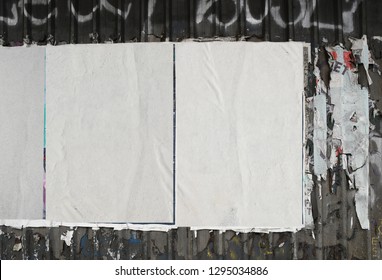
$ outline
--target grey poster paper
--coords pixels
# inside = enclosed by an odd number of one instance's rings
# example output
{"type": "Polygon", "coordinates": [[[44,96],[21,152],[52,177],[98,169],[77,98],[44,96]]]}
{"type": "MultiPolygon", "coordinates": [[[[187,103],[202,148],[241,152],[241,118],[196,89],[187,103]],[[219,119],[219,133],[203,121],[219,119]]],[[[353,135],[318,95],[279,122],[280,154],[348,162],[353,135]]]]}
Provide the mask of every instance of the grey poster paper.
{"type": "Polygon", "coordinates": [[[176,48],[177,140],[177,225],[207,228],[298,228],[303,226],[302,186],[303,166],[303,43],[221,43],[214,42],[202,44],[192,43],[178,44],[176,48]]]}
{"type": "Polygon", "coordinates": [[[51,47],[47,48],[47,181],[47,218],[55,221],[78,222],[173,223],[173,44],[117,44],[115,45],[84,45],[51,47]]]}
{"type": "Polygon", "coordinates": [[[24,47],[12,48],[0,47],[0,176],[0,219],[43,219],[43,179],[44,117],[44,61],[45,49],[37,47],[24,47]]]}

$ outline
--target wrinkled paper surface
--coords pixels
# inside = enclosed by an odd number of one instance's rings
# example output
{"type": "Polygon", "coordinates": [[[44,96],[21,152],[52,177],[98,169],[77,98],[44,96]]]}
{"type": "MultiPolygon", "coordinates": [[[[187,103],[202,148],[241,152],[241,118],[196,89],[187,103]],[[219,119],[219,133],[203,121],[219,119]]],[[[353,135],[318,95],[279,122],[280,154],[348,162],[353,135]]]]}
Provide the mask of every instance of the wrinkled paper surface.
{"type": "Polygon", "coordinates": [[[303,43],[199,43],[178,44],[176,48],[177,140],[177,225],[207,228],[297,228],[303,226],[303,94],[303,43]]]}
{"type": "Polygon", "coordinates": [[[0,156],[0,219],[43,219],[43,158],[44,112],[44,62],[45,48],[29,47],[8,48],[2,47],[0,51],[0,156]]]}
{"type": "Polygon", "coordinates": [[[125,222],[148,223],[173,223],[173,44],[117,44],[115,45],[84,45],[51,47],[47,47],[47,182],[47,218],[54,221],[77,222],[125,222]]]}

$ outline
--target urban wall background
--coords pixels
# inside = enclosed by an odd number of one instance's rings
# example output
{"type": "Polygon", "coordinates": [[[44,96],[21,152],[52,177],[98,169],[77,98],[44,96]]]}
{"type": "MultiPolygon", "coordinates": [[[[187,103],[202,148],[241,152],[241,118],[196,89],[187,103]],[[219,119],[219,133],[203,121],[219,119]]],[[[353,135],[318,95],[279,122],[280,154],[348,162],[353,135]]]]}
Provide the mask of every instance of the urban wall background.
{"type": "Polygon", "coordinates": [[[315,45],[325,42],[333,43],[346,42],[346,36],[360,37],[365,34],[370,38],[381,35],[382,23],[380,16],[382,4],[379,0],[188,0],[60,0],[7,0],[0,3],[0,31],[2,43],[6,45],[17,45],[34,42],[41,44],[48,42],[56,44],[67,43],[116,42],[145,41],[179,41],[191,38],[231,37],[235,39],[278,41],[290,40],[311,42],[315,45]]]}
{"type": "MultiPolygon", "coordinates": [[[[373,0],[198,0],[5,0],[0,2],[0,44],[6,46],[18,46],[35,43],[40,44],[144,42],[197,40],[300,41],[311,43],[313,55],[315,47],[342,43],[349,48],[348,37],[360,38],[364,33],[368,36],[369,44],[376,62],[382,65],[382,1],[373,0]]],[[[314,184],[312,194],[313,214],[315,225],[313,230],[308,229],[295,233],[243,233],[210,231],[206,230],[192,231],[188,228],[181,228],[167,232],[123,230],[119,231],[108,228],[95,229],[80,227],[71,229],[66,227],[46,228],[13,228],[0,225],[0,259],[248,259],[382,259],[382,158],[381,153],[382,117],[371,113],[370,121],[376,127],[370,135],[370,170],[371,194],[370,213],[371,231],[361,230],[355,211],[354,198],[355,190],[349,189],[344,170],[328,170],[328,180],[322,184],[322,194],[320,199],[318,184],[314,184]],[[338,174],[336,183],[331,181],[333,171],[338,174]],[[338,185],[336,192],[332,187],[334,183],[338,185]]],[[[370,73],[374,83],[370,87],[370,94],[381,110],[382,78],[375,73],[370,73]]],[[[313,96],[315,80],[312,64],[308,72],[309,79],[308,96],[313,96]]],[[[330,71],[326,57],[322,57],[319,62],[323,75],[328,75],[330,71]]]]}

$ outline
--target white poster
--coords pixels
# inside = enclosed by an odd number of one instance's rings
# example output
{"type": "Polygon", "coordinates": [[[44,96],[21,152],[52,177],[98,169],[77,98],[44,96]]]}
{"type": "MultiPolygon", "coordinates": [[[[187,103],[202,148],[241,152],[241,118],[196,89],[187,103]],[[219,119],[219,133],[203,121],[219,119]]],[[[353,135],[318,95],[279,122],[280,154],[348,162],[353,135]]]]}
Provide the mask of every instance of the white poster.
{"type": "Polygon", "coordinates": [[[76,222],[173,223],[174,216],[173,199],[173,44],[120,44],[112,45],[78,45],[47,48],[47,169],[47,218],[56,221],[76,222]]]}
{"type": "Polygon", "coordinates": [[[177,128],[176,141],[176,187],[176,220],[178,226],[190,226],[206,228],[298,228],[303,226],[303,207],[302,203],[303,189],[303,96],[304,87],[303,43],[230,43],[214,42],[201,44],[197,43],[182,43],[176,45],[176,124],[177,128]]]}
{"type": "Polygon", "coordinates": [[[44,112],[44,59],[45,49],[37,47],[24,47],[10,48],[0,47],[0,176],[0,219],[43,219],[43,182],[44,112]]]}

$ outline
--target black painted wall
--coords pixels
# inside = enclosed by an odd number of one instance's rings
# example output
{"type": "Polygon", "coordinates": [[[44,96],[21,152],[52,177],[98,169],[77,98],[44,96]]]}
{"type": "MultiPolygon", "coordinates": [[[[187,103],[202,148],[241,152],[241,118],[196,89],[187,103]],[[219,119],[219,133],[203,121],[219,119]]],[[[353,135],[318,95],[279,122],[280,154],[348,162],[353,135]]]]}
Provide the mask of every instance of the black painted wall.
{"type": "Polygon", "coordinates": [[[311,42],[315,46],[327,41],[330,43],[345,42],[348,36],[360,37],[366,33],[369,38],[382,35],[382,1],[378,0],[1,0],[0,5],[0,43],[4,45],[17,45],[35,42],[42,44],[51,43],[86,43],[112,41],[117,42],[142,41],[179,41],[189,38],[231,37],[237,39],[257,39],[271,41],[284,41],[291,40],[311,42]]]}

